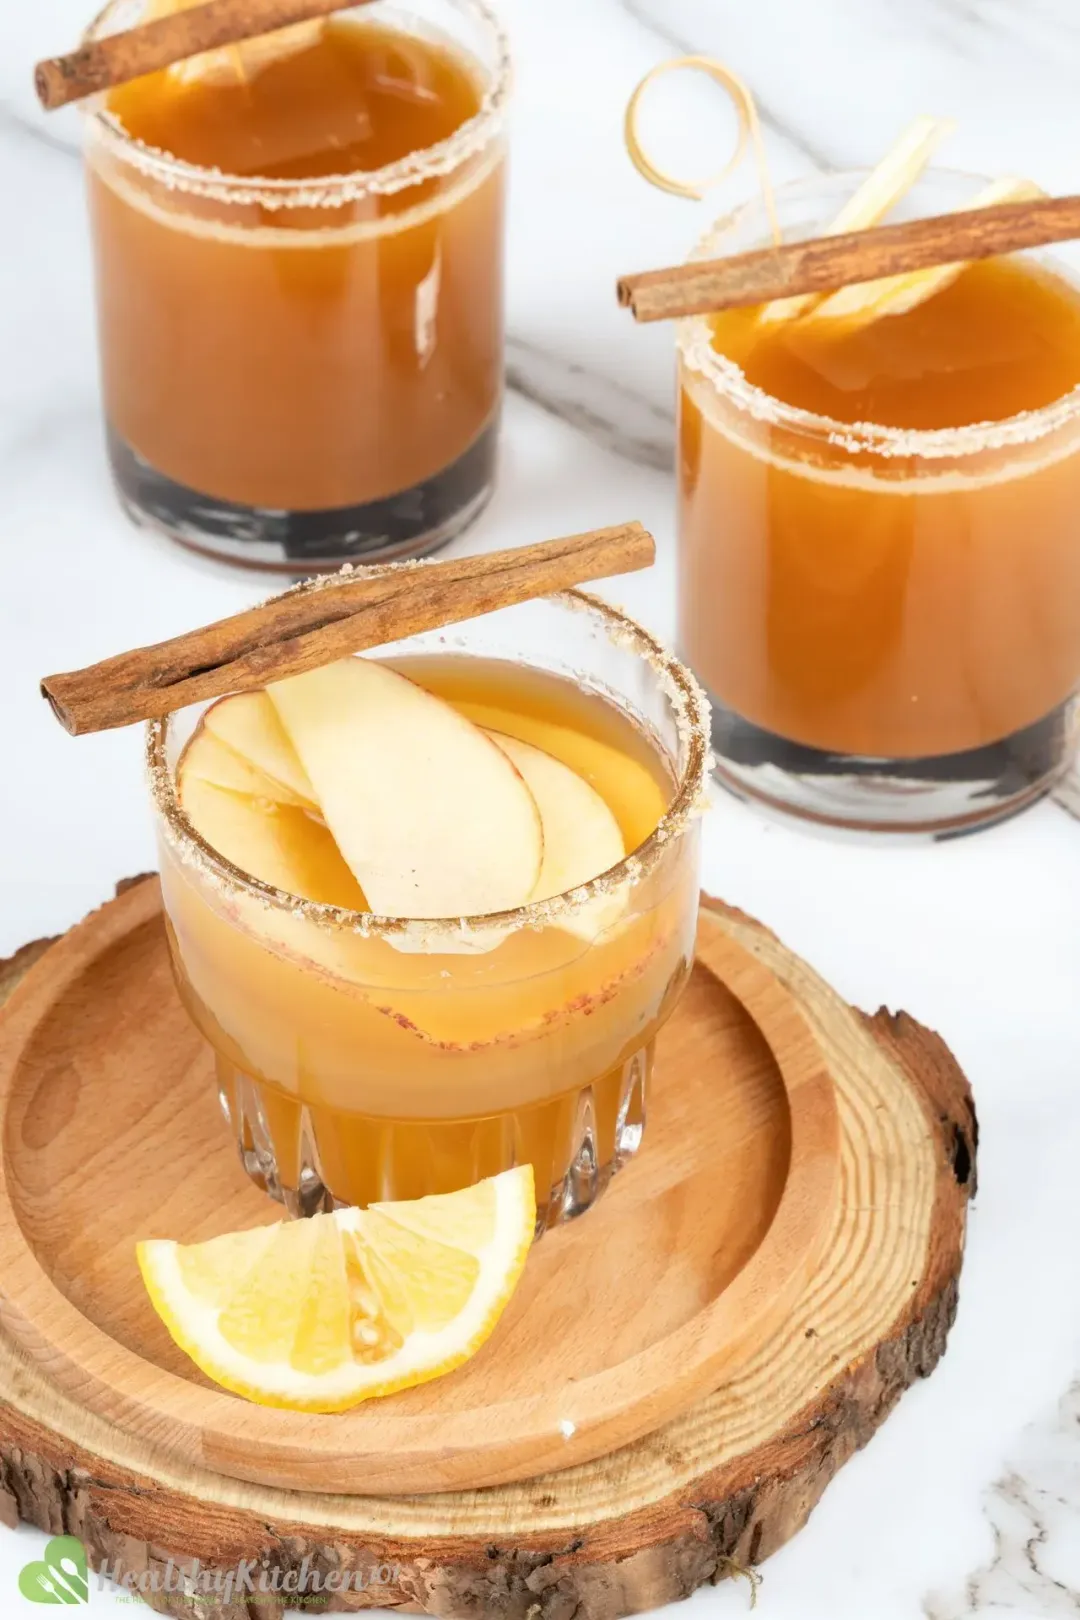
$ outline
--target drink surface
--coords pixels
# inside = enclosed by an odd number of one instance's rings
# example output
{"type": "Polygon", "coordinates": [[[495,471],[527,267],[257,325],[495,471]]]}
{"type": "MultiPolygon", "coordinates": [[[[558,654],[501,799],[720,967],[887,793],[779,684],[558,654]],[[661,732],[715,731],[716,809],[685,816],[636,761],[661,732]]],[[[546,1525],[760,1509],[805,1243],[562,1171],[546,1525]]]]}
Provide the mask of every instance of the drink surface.
{"type": "Polygon", "coordinates": [[[202,167],[176,186],[158,176],[151,160],[91,126],[88,148],[106,414],[115,437],[146,467],[204,500],[281,513],[353,512],[401,496],[453,468],[495,428],[501,391],[503,150],[498,130],[447,170],[386,191],[366,187],[365,174],[430,149],[462,128],[481,108],[486,79],[480,63],[455,46],[386,26],[331,20],[284,33],[274,55],[265,41],[216,53],[111,92],[107,108],[124,132],[152,150],[202,167]],[[222,175],[301,186],[287,206],[277,194],[219,182],[222,175]],[[353,187],[328,177],[353,176],[353,187]]]}
{"type": "MultiPolygon", "coordinates": [[[[276,1174],[286,1191],[302,1186],[304,1146],[314,1144],[322,1185],[348,1203],[452,1190],[528,1158],[535,1166],[542,1209],[549,1189],[562,1188],[583,1142],[605,1175],[637,1146],[655,1035],[689,970],[696,922],[697,882],[694,838],[676,839],[643,882],[615,889],[570,932],[555,909],[548,925],[513,928],[468,947],[434,938],[420,949],[395,949],[392,941],[329,928],[314,915],[271,912],[237,892],[209,881],[163,840],[162,875],[175,966],[185,1004],[217,1052],[219,1080],[240,1139],[253,1147],[252,1114],[272,1147],[276,1174]]],[[[616,858],[641,846],[673,798],[673,776],[662,749],[611,701],[551,673],[495,660],[443,655],[401,659],[393,667],[478,726],[540,749],[596,792],[617,826],[616,858]]],[[[306,897],[355,908],[366,900],[326,826],[301,807],[252,800],[251,809],[281,829],[303,866],[306,897]]],[[[184,785],[207,737],[205,723],[190,741],[177,769],[181,802],[202,835],[237,865],[259,840],[227,848],[201,807],[209,801],[184,785]]]]}
{"type": "Polygon", "coordinates": [[[971,265],[953,283],[908,312],[862,323],[803,320],[760,323],[756,310],[736,310],[713,317],[713,346],[739,366],[749,382],[780,401],[834,420],[906,429],[932,430],[1000,420],[1049,405],[1080,385],[1080,291],[1062,278],[1016,260],[994,259],[971,265]]]}
{"type": "Polygon", "coordinates": [[[445,139],[481,109],[482,89],[476,71],[463,56],[435,41],[369,22],[333,20],[289,31],[280,53],[246,65],[244,47],[214,53],[214,60],[200,74],[197,61],[190,76],[164,71],[111,91],[108,107],[131,136],[182,161],[233,175],[295,180],[373,171],[445,139]]]}
{"type": "Polygon", "coordinates": [[[1080,460],[1075,419],[997,447],[978,427],[1055,404],[1080,384],[1080,292],[1066,279],[1018,260],[970,266],[953,284],[908,312],[853,326],[806,320],[759,327],[753,311],[714,318],[711,343],[775,400],[835,421],[903,430],[970,429],[975,449],[932,458],[901,438],[886,452],[872,452],[857,427],[852,438],[783,421],[773,410],[756,416],[684,360],[680,404],[680,630],[683,652],[721,705],[769,734],[824,751],[889,760],[947,756],[994,744],[1044,720],[1080,686],[1080,460]]]}

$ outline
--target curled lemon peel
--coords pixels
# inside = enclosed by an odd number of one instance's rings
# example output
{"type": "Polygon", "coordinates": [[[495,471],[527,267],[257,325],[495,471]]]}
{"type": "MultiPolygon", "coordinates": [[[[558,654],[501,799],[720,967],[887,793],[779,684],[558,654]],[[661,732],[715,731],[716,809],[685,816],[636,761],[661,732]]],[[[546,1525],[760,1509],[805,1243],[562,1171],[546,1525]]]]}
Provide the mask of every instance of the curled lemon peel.
{"type": "Polygon", "coordinates": [[[706,55],[690,54],[664,61],[653,68],[638,83],[627,105],[624,122],[624,138],[629,156],[640,174],[652,185],[671,194],[700,201],[709,190],[720,184],[741,165],[749,147],[753,148],[762,198],[768,215],[774,242],[778,245],[782,239],[756,102],[745,80],[719,60],[706,55]],[[697,180],[683,179],[661,168],[646,153],[638,129],[639,112],[644,96],[662,76],[681,70],[699,71],[710,77],[726,91],[734,107],[738,123],[735,150],[723,167],[713,174],[697,180]]]}

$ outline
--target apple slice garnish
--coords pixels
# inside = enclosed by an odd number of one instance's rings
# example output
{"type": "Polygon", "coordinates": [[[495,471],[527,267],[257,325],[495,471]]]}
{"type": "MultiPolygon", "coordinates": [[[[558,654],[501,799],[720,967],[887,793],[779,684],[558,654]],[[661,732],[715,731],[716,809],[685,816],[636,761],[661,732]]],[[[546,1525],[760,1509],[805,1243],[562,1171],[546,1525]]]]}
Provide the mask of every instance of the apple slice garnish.
{"type": "Polygon", "coordinates": [[[264,690],[227,697],[213,704],[203,716],[202,730],[220,741],[276,785],[278,791],[270,791],[265,796],[300,804],[313,811],[318,808],[314,790],[284,729],[273,704],[264,690]]]}
{"type": "Polygon", "coordinates": [[[361,910],[366,909],[365,897],[327,830],[298,807],[274,805],[215,784],[201,774],[198,756],[201,738],[196,738],[181,764],[178,780],[179,802],[198,833],[220,855],[248,875],[289,894],[314,901],[361,910]]]}
{"type": "MultiPolygon", "coordinates": [[[[287,56],[308,48],[318,40],[326,25],[326,18],[315,18],[286,26],[230,45],[215,48],[172,64],[166,70],[169,78],[180,84],[243,84],[264,68],[287,56]]],[[[143,22],[154,21],[198,6],[203,0],[151,0],[143,15],[143,22]]]]}
{"type": "Polygon", "coordinates": [[[276,62],[308,49],[318,41],[325,27],[325,19],[315,19],[289,25],[276,31],[225,47],[220,47],[172,65],[167,71],[178,83],[215,85],[244,84],[276,62]]]}
{"type": "MultiPolygon", "coordinates": [[[[937,294],[956,280],[967,266],[966,260],[847,286],[823,298],[802,320],[802,325],[830,320],[856,326],[868,324],[883,317],[905,313],[937,294]]],[[[1047,195],[1036,183],[1018,177],[1005,177],[988,184],[953,212],[959,213],[1004,203],[1030,200],[1047,195]]]]}
{"type": "MultiPolygon", "coordinates": [[[[539,902],[568,892],[615,867],[626,855],[621,829],[605,800],[580,776],[560,760],[533,745],[498,731],[487,733],[518,769],[537,805],[543,828],[543,863],[530,899],[539,902]]],[[[625,907],[624,891],[599,897],[556,921],[555,926],[589,941],[618,919],[625,907]]]]}
{"type": "Polygon", "coordinates": [[[307,809],[307,802],[273,779],[247,758],[204,727],[200,727],[189,743],[184,753],[180,774],[189,782],[198,779],[211,785],[253,798],[307,809]]]}
{"type": "MultiPolygon", "coordinates": [[[[870,228],[878,223],[909,190],[925,169],[938,146],[955,127],[955,122],[923,115],[915,119],[851,196],[822,235],[829,236],[870,228]]],[[[792,319],[813,308],[823,295],[811,293],[774,300],[762,306],[757,319],[763,324],[792,319]]]]}
{"type": "Polygon", "coordinates": [[[544,847],[540,812],[519,771],[489,737],[445,702],[376,660],[353,657],[270,685],[268,694],[311,785],[325,822],[375,913],[406,918],[455,918],[513,909],[531,898],[542,868],[544,847]]]}

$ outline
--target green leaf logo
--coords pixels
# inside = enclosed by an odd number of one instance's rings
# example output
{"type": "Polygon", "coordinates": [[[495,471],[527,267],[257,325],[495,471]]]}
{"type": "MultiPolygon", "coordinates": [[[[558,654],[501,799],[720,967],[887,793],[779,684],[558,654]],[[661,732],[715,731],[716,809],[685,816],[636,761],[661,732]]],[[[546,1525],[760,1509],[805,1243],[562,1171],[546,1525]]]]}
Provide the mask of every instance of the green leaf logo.
{"type": "Polygon", "coordinates": [[[50,1604],[79,1604],[88,1602],[87,1558],[83,1545],[76,1537],[64,1536],[51,1539],[46,1546],[43,1559],[29,1564],[22,1569],[19,1579],[19,1591],[32,1602],[50,1604]]]}

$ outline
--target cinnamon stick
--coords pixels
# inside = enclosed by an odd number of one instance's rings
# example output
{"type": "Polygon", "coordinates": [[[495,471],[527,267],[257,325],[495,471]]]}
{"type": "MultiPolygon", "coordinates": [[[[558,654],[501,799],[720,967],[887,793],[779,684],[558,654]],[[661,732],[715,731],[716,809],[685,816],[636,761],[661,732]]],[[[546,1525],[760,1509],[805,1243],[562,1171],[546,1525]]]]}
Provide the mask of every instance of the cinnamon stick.
{"type": "Polygon", "coordinates": [[[41,104],[49,111],[109,89],[207,51],[228,46],[299,23],[313,20],[370,0],[211,0],[205,4],[167,15],[125,31],[93,40],[68,55],[39,62],[35,70],[35,84],[41,104]]]}
{"type": "Polygon", "coordinates": [[[806,293],[831,292],[845,286],[942,265],[982,259],[1080,236],[1080,195],[1002,204],[772,247],[713,260],[696,262],[624,276],[617,285],[619,303],[630,308],[637,322],[649,322],[749,306],[806,293]]]}
{"type": "Polygon", "coordinates": [[[261,687],[268,682],[315,668],[344,656],[594,580],[646,568],[655,560],[655,542],[640,523],[633,522],[519,548],[437,563],[420,563],[350,570],[306,582],[257,607],[164,642],[130,651],[77,671],[52,675],[42,681],[41,689],[64,728],[73,736],[115,728],[167,714],[188,704],[261,687]]]}

